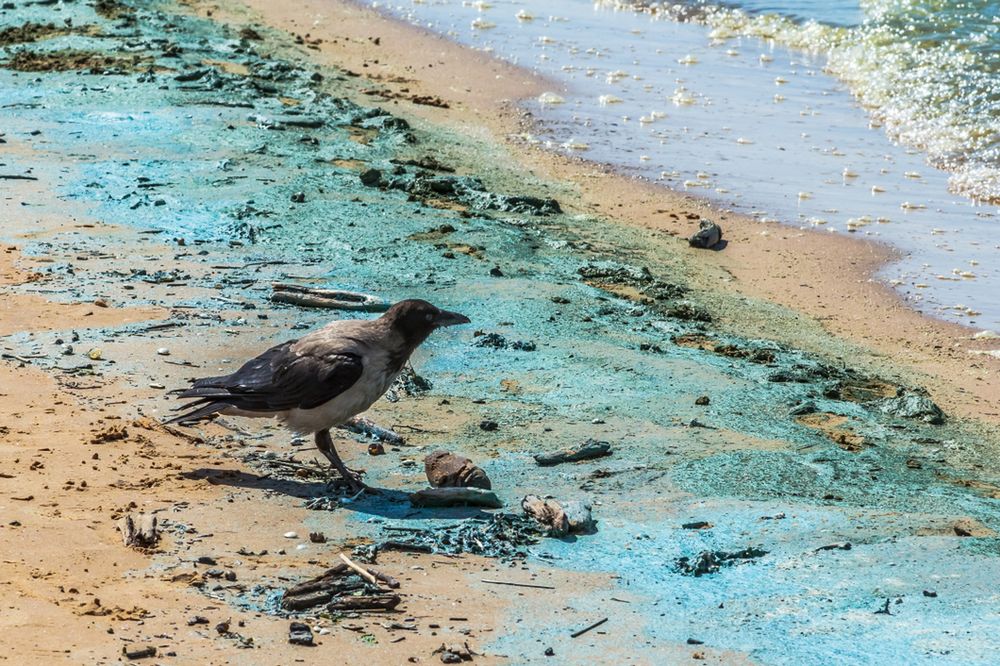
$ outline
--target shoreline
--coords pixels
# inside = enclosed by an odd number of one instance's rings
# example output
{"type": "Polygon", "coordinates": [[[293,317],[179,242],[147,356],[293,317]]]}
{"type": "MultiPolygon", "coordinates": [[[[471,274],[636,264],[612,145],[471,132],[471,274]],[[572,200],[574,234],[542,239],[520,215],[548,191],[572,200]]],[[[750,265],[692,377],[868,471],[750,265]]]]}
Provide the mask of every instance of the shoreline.
{"type": "MultiPolygon", "coordinates": [[[[524,169],[545,179],[570,184],[582,198],[576,209],[679,240],[665,240],[679,245],[697,226],[683,212],[719,221],[730,243],[723,252],[690,252],[694,266],[711,272],[701,276],[701,286],[709,290],[725,289],[736,295],[773,303],[807,317],[811,325],[871,350],[888,365],[901,361],[922,377],[937,401],[952,414],[1000,424],[1000,394],[1000,358],[976,353],[997,348],[996,341],[972,338],[977,329],[933,318],[910,307],[900,295],[874,277],[898,252],[878,241],[802,230],[786,223],[762,223],[737,213],[721,213],[710,201],[660,185],[631,179],[581,157],[570,157],[517,141],[517,134],[531,130],[531,121],[519,104],[543,92],[548,82],[527,71],[350,0],[305,0],[293,13],[259,0],[243,2],[270,24],[293,33],[308,34],[323,41],[311,48],[314,54],[370,78],[376,65],[379,86],[442,97],[453,109],[407,103],[400,110],[431,122],[447,123],[472,136],[481,136],[484,127],[524,169]],[[456,87],[447,83],[460,80],[483,81],[483,88],[456,87]],[[406,82],[392,83],[392,77],[402,77],[406,82]]],[[[810,350],[823,353],[824,343],[818,340],[810,350]]],[[[697,281],[697,269],[690,274],[697,281]]]]}

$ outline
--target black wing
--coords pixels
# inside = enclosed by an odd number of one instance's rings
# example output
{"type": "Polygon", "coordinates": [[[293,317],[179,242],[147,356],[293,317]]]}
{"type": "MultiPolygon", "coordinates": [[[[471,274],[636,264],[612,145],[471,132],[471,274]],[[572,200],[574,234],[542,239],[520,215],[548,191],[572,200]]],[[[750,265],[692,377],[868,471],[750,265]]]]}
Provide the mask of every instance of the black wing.
{"type": "Polygon", "coordinates": [[[311,354],[299,355],[291,351],[293,340],[271,348],[243,365],[240,369],[230,375],[197,379],[190,388],[179,392],[179,397],[195,399],[182,408],[191,410],[172,418],[167,422],[192,421],[209,417],[228,407],[255,412],[270,412],[296,408],[308,409],[320,406],[350,388],[359,378],[363,371],[362,358],[357,354],[345,352],[319,356],[311,354]]]}

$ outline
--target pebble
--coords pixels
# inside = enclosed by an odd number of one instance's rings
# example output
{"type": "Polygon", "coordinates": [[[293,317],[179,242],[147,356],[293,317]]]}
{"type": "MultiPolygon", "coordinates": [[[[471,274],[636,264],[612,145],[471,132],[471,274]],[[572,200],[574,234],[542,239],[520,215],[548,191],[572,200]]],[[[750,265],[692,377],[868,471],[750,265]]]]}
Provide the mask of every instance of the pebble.
{"type": "Polygon", "coordinates": [[[163,356],[168,356],[170,355],[170,351],[169,349],[165,347],[161,347],[156,350],[156,354],[163,356]]]}
{"type": "Polygon", "coordinates": [[[313,646],[313,633],[309,626],[301,622],[294,621],[290,623],[288,642],[292,644],[307,646],[313,646]]]}
{"type": "Polygon", "coordinates": [[[284,538],[293,539],[298,538],[298,534],[294,531],[290,531],[283,534],[284,538]]]}

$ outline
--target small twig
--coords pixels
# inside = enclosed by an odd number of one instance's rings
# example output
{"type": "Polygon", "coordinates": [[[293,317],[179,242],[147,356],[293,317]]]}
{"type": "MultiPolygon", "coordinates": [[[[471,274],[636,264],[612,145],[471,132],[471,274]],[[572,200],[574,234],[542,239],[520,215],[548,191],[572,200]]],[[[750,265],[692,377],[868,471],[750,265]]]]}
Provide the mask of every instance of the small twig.
{"type": "Polygon", "coordinates": [[[555,587],[543,585],[512,582],[486,579],[481,579],[481,582],[490,584],[494,584],[518,587],[542,589],[549,589],[553,590],[556,589],[555,587]]]}
{"type": "Polygon", "coordinates": [[[171,328],[184,326],[188,325],[184,322],[168,321],[165,322],[148,326],[143,329],[144,332],[149,332],[171,328]]]}
{"type": "Polygon", "coordinates": [[[379,583],[378,578],[377,578],[366,570],[352,561],[345,553],[341,552],[339,555],[340,559],[348,566],[372,584],[378,587],[379,583]]]}
{"type": "Polygon", "coordinates": [[[348,504],[358,499],[361,495],[365,493],[367,489],[363,488],[354,495],[348,498],[343,498],[340,500],[342,504],[348,504]]]}
{"type": "Polygon", "coordinates": [[[32,364],[30,359],[39,358],[46,358],[46,355],[42,355],[20,356],[15,354],[9,353],[2,353],[2,358],[12,359],[26,364],[32,364]]]}
{"type": "Polygon", "coordinates": [[[588,632],[600,626],[609,620],[606,617],[578,631],[571,634],[571,638],[576,638],[583,635],[588,632]]]}
{"type": "Polygon", "coordinates": [[[22,180],[37,181],[38,179],[32,176],[11,174],[0,174],[0,180],[22,180]]]}

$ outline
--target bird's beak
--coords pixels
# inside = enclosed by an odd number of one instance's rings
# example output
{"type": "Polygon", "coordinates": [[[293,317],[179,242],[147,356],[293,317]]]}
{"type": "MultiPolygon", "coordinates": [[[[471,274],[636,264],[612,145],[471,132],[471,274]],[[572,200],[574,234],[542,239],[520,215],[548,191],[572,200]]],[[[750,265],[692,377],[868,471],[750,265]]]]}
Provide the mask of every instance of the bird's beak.
{"type": "Polygon", "coordinates": [[[435,320],[435,325],[438,327],[444,327],[470,323],[470,319],[467,317],[459,313],[445,310],[442,310],[437,316],[435,320]]]}

